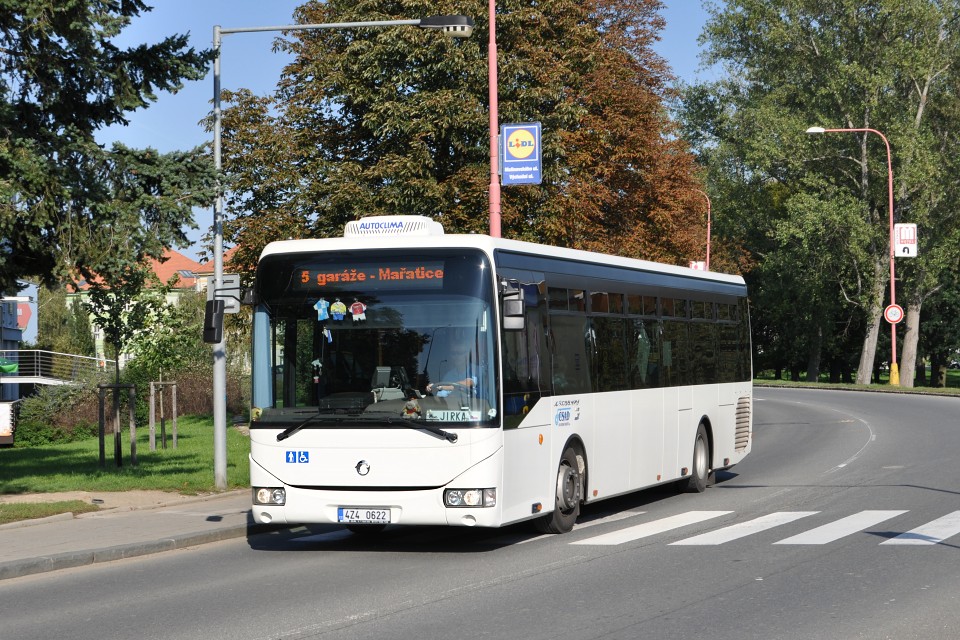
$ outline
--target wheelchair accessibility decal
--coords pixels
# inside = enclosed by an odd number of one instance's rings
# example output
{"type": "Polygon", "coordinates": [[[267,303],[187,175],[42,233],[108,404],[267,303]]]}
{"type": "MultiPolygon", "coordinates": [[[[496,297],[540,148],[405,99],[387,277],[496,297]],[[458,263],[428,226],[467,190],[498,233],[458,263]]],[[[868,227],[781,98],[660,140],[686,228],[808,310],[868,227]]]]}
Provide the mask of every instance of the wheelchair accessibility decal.
{"type": "Polygon", "coordinates": [[[293,463],[309,463],[309,451],[295,451],[289,450],[285,452],[286,454],[286,463],[290,464],[293,463]]]}

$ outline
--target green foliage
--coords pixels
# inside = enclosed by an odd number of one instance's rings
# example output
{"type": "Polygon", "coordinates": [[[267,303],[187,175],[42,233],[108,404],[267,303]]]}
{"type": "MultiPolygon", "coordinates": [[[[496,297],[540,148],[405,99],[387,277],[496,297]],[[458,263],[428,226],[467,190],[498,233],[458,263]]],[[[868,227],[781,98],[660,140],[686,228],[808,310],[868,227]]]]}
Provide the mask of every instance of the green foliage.
{"type": "Polygon", "coordinates": [[[97,396],[93,383],[83,386],[64,385],[60,386],[42,386],[38,393],[22,400],[15,435],[15,445],[19,447],[36,446],[81,440],[96,436],[98,429],[97,396]]]}
{"type": "Polygon", "coordinates": [[[47,350],[59,352],[67,352],[72,346],[67,339],[67,334],[65,330],[68,324],[69,312],[66,302],[66,291],[61,287],[52,288],[38,287],[38,319],[37,348],[47,350]]]}
{"type": "Polygon", "coordinates": [[[186,292],[181,294],[175,304],[164,304],[153,309],[149,330],[139,332],[131,336],[129,350],[133,356],[136,368],[141,369],[153,380],[160,380],[162,376],[168,377],[173,373],[206,369],[210,367],[210,348],[202,340],[202,333],[205,298],[201,293],[186,292]]]}
{"type": "MultiPolygon", "coordinates": [[[[327,23],[448,13],[470,14],[478,24],[472,37],[460,40],[414,28],[340,29],[296,33],[281,47],[295,54],[275,95],[261,98],[243,90],[223,93],[230,105],[223,117],[224,167],[230,183],[225,238],[239,248],[231,261],[251,273],[261,249],[268,241],[293,237],[327,237],[341,234],[344,222],[366,215],[417,214],[436,218],[451,232],[487,232],[490,178],[487,2],[397,2],[390,0],[313,0],[298,8],[296,18],[301,23],[327,23]]],[[[705,223],[688,223],[696,171],[686,146],[675,134],[663,103],[670,93],[667,67],[650,46],[662,24],[656,0],[531,1],[498,1],[499,114],[502,122],[540,121],[543,125],[543,184],[504,188],[501,201],[503,236],[683,263],[702,251],[705,223]]]]}
{"type": "Polygon", "coordinates": [[[121,253],[138,262],[145,254],[159,256],[159,247],[186,243],[183,227],[192,225],[192,207],[210,203],[213,171],[201,148],[177,155],[131,150],[117,144],[108,151],[95,143],[94,132],[103,127],[124,122],[127,114],[156,100],[156,91],[178,91],[184,81],[202,78],[213,53],[188,48],[186,35],[173,35],[154,44],[121,49],[111,41],[147,7],[141,0],[6,0],[0,13],[0,120],[0,236],[8,249],[0,254],[0,291],[15,291],[15,280],[26,275],[39,276],[47,285],[81,275],[89,279],[99,268],[101,256],[121,253]]]}
{"type": "Polygon", "coordinates": [[[84,306],[68,299],[66,290],[61,287],[52,288],[38,287],[38,331],[36,348],[56,352],[80,355],[95,356],[95,346],[88,314],[84,306]]]}
{"type": "Polygon", "coordinates": [[[717,211],[716,237],[737,239],[747,246],[759,268],[748,277],[754,294],[754,326],[758,328],[763,357],[780,358],[776,366],[797,369],[840,351],[861,351],[859,382],[869,381],[889,276],[889,223],[887,153],[882,138],[874,133],[836,132],[813,136],[804,133],[808,127],[878,129],[892,145],[896,221],[920,224],[920,259],[897,261],[897,301],[917,307],[942,292],[946,273],[957,268],[960,252],[958,216],[960,200],[956,179],[960,117],[956,59],[960,53],[960,32],[953,28],[960,14],[958,1],[896,0],[820,2],[816,0],[729,0],[711,7],[712,16],[701,38],[707,46],[706,63],[722,64],[731,74],[714,83],[685,88],[681,115],[686,133],[706,168],[717,211]]]}
{"type": "Polygon", "coordinates": [[[170,287],[160,284],[147,265],[142,263],[131,263],[123,257],[107,257],[102,260],[107,267],[96,281],[90,283],[89,297],[87,306],[94,318],[94,323],[103,330],[106,343],[113,347],[116,365],[116,383],[120,382],[120,356],[128,342],[153,324],[166,305],[165,296],[170,287]]]}
{"type": "Polygon", "coordinates": [[[69,307],[71,312],[68,322],[68,334],[72,339],[72,350],[67,352],[77,355],[96,356],[96,346],[89,317],[87,306],[77,301],[69,307]]]}
{"type": "MultiPolygon", "coordinates": [[[[125,383],[134,384],[137,390],[137,421],[145,425],[149,417],[149,383],[156,381],[177,381],[178,413],[182,414],[209,414],[213,411],[211,394],[212,364],[210,346],[202,342],[202,333],[205,297],[200,293],[182,292],[176,304],[165,304],[154,309],[148,330],[136,333],[131,337],[128,350],[133,357],[125,366],[122,376],[125,383]]],[[[236,366],[227,366],[228,411],[235,415],[246,413],[249,407],[247,386],[238,372],[243,368],[236,366]]],[[[243,329],[232,322],[227,331],[230,352],[238,362],[242,362],[248,343],[237,333],[243,329]]],[[[170,390],[166,389],[166,416],[171,416],[170,390]]]]}
{"type": "Polygon", "coordinates": [[[48,517],[64,513],[72,513],[76,514],[97,511],[99,510],[99,506],[79,500],[69,500],[44,503],[14,503],[0,504],[0,524],[6,524],[11,522],[48,517]]]}

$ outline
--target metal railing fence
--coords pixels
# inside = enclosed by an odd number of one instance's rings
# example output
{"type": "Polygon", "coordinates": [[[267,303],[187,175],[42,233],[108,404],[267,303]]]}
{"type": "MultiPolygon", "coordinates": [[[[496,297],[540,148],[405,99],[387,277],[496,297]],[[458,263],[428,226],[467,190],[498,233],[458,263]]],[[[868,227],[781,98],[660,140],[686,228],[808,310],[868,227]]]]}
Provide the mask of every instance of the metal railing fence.
{"type": "Polygon", "coordinates": [[[0,376],[7,378],[46,378],[72,382],[79,382],[94,379],[99,374],[106,374],[113,371],[114,361],[105,359],[43,350],[1,350],[0,355],[0,363],[13,363],[17,365],[16,370],[11,372],[0,372],[0,376]]]}

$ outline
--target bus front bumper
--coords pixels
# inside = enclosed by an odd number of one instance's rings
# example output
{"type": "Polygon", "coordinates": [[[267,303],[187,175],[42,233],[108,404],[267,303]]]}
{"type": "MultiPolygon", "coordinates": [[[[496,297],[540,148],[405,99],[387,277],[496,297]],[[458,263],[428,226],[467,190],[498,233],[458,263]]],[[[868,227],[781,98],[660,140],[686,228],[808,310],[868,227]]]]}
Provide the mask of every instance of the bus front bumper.
{"type": "Polygon", "coordinates": [[[419,489],[341,490],[329,487],[313,488],[284,485],[278,479],[251,460],[252,514],[255,521],[262,524],[389,524],[499,527],[502,523],[502,509],[497,500],[497,488],[473,476],[486,474],[466,473],[445,487],[419,489]],[[259,489],[266,489],[266,494],[271,497],[279,491],[283,504],[262,504],[258,497],[259,489]],[[444,500],[457,500],[462,504],[476,504],[478,500],[486,506],[447,506],[444,500]]]}

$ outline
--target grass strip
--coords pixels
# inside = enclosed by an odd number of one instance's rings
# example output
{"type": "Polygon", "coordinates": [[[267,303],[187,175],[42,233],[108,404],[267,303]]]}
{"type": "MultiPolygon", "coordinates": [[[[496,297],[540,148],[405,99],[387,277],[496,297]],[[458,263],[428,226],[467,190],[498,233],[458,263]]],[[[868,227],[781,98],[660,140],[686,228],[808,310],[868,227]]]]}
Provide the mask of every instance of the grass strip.
{"type": "Polygon", "coordinates": [[[98,506],[79,500],[69,500],[46,503],[18,503],[0,504],[0,525],[18,521],[42,518],[67,513],[83,513],[100,510],[98,506]]]}
{"type": "MultiPolygon", "coordinates": [[[[148,427],[137,428],[137,444],[138,466],[131,466],[129,434],[126,426],[120,434],[123,467],[117,467],[114,458],[114,437],[112,433],[106,436],[106,468],[99,467],[99,444],[97,438],[70,443],[0,449],[0,494],[49,493],[72,491],[110,491],[157,490],[192,495],[216,491],[213,457],[213,420],[209,417],[186,416],[178,419],[178,447],[172,448],[170,425],[167,425],[167,448],[163,449],[157,428],[156,451],[150,451],[148,427]]],[[[234,428],[227,428],[227,489],[249,487],[249,437],[234,428]]]]}

